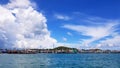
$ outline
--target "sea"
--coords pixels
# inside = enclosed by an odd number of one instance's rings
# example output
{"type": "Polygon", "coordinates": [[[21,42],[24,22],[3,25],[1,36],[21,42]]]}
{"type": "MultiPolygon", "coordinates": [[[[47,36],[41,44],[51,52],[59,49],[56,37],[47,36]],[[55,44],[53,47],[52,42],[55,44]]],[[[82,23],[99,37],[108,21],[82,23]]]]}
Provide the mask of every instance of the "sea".
{"type": "Polygon", "coordinates": [[[0,54],[0,68],[120,68],[120,54],[0,54]]]}

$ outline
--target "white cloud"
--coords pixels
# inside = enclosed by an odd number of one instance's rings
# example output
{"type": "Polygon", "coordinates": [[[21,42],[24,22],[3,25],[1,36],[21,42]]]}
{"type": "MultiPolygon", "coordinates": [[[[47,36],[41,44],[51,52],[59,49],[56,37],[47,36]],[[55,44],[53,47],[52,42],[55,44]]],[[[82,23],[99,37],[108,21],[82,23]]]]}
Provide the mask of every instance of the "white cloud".
{"type": "Polygon", "coordinates": [[[69,32],[67,32],[67,35],[72,36],[73,36],[73,34],[69,32]]]}
{"type": "Polygon", "coordinates": [[[113,36],[111,35],[115,34],[116,28],[114,27],[118,24],[114,23],[109,23],[105,25],[95,26],[90,26],[76,25],[70,25],[68,24],[61,27],[65,28],[78,32],[82,35],[92,37],[89,39],[82,39],[83,43],[84,44],[88,45],[95,41],[96,41],[103,38],[107,36],[113,36]]]}
{"type": "Polygon", "coordinates": [[[11,0],[9,1],[11,2],[6,5],[5,6],[9,8],[26,8],[30,6],[32,6],[33,3],[30,2],[30,0],[11,0]]]}
{"type": "Polygon", "coordinates": [[[58,14],[53,15],[58,19],[63,20],[70,20],[71,18],[69,16],[58,14]]]}
{"type": "Polygon", "coordinates": [[[57,42],[54,38],[50,37],[50,32],[48,31],[46,21],[47,21],[44,15],[41,13],[35,10],[32,5],[34,3],[32,3],[28,0],[10,0],[10,3],[6,4],[8,5],[0,6],[0,11],[1,9],[0,14],[1,14],[0,17],[0,43],[4,44],[3,45],[2,47],[11,48],[39,48],[41,46],[45,48],[50,48],[53,44],[57,42]]]}
{"type": "Polygon", "coordinates": [[[68,41],[66,40],[68,39],[64,37],[62,38],[64,42],[68,41]]]}
{"type": "Polygon", "coordinates": [[[115,47],[120,47],[120,35],[116,35],[116,36],[111,37],[113,38],[108,38],[99,42],[101,43],[96,46],[98,47],[105,47],[106,46],[114,48],[115,47]]]}

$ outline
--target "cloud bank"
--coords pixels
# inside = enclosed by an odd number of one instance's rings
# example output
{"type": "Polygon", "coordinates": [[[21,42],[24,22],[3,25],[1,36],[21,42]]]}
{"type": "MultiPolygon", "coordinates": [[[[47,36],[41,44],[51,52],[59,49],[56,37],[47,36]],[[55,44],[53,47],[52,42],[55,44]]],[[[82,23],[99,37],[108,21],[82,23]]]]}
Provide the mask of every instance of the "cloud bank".
{"type": "Polygon", "coordinates": [[[10,2],[8,4],[4,5],[0,5],[0,34],[0,48],[41,48],[39,47],[49,48],[54,44],[57,42],[54,38],[50,37],[50,32],[48,31],[46,21],[47,21],[44,15],[41,13],[37,11],[33,8],[35,4],[33,3],[29,0],[10,0],[10,2]]]}

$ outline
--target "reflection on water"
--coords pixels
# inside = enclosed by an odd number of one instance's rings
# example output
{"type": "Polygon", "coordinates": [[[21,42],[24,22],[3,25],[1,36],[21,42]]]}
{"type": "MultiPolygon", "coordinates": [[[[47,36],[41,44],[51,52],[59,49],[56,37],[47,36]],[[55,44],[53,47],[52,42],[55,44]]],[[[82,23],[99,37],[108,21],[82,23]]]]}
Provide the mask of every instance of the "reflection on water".
{"type": "Polygon", "coordinates": [[[120,58],[120,54],[0,54],[0,68],[120,68],[120,64],[119,66],[120,61],[119,56],[120,58]]]}

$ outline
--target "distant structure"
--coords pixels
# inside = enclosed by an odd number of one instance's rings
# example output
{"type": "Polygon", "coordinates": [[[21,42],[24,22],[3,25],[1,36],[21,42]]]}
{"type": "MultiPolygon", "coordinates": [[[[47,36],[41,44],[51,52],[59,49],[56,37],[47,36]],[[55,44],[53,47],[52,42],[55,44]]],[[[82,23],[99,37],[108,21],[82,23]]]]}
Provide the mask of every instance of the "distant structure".
{"type": "MultiPolygon", "coordinates": [[[[1,53],[14,54],[30,54],[43,53],[50,53],[61,54],[65,54],[63,53],[68,54],[72,54],[81,53],[79,54],[86,53],[107,53],[105,54],[112,53],[120,53],[120,50],[109,50],[95,49],[80,49],[67,47],[63,46],[58,46],[60,47],[56,47],[51,49],[42,49],[40,46],[40,49],[11,49],[13,50],[9,49],[0,49],[0,55],[1,53]]],[[[53,44],[53,46],[54,46],[54,45],[53,44]]]]}

